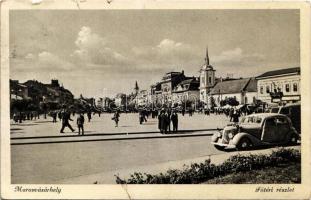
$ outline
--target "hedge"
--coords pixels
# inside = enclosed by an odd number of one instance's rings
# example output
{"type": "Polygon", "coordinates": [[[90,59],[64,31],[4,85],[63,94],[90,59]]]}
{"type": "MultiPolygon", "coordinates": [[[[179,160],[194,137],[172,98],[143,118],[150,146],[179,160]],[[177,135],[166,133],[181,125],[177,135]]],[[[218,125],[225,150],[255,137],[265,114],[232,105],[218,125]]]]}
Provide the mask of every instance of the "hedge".
{"type": "Polygon", "coordinates": [[[217,165],[211,163],[210,159],[205,160],[203,163],[196,163],[189,166],[185,165],[182,170],[174,169],[169,170],[165,173],[156,174],[154,175],[146,173],[135,172],[135,173],[130,175],[130,178],[126,180],[121,178],[117,175],[115,175],[117,184],[195,184],[204,182],[210,179],[218,177],[237,172],[243,172],[252,170],[261,169],[271,166],[277,166],[291,162],[301,162],[301,156],[300,151],[293,149],[288,149],[282,148],[275,151],[268,155],[240,155],[240,154],[232,156],[221,164],[217,165]]]}

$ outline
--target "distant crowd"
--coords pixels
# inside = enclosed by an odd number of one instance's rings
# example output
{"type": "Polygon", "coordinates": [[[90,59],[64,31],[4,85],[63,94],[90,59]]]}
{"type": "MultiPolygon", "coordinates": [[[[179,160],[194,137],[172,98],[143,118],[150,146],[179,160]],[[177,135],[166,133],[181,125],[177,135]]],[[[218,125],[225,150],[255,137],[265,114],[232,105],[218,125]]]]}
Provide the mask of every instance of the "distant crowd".
{"type": "MultiPolygon", "coordinates": [[[[157,119],[158,121],[158,128],[161,134],[166,134],[178,131],[178,116],[180,113],[183,117],[187,113],[191,117],[195,113],[207,115],[213,114],[218,115],[223,115],[227,116],[230,120],[230,122],[238,123],[241,115],[246,115],[250,114],[255,111],[248,109],[238,109],[231,107],[233,108],[223,108],[205,109],[201,109],[196,111],[191,108],[187,109],[166,108],[156,109],[140,108],[137,110],[138,114],[138,121],[140,125],[145,124],[148,120],[148,118],[157,119]]],[[[67,127],[73,132],[76,130],[71,126],[70,121],[72,121],[71,116],[75,116],[77,113],[76,123],[78,130],[78,134],[84,135],[84,126],[85,120],[84,116],[86,115],[88,123],[92,120],[92,115],[98,114],[99,118],[102,112],[100,111],[89,110],[85,111],[74,111],[64,108],[63,109],[51,111],[47,113],[41,114],[45,120],[48,114],[52,118],[52,122],[56,124],[57,119],[62,122],[60,133],[64,133],[64,129],[67,127]]],[[[33,120],[40,119],[40,115],[36,110],[31,112],[22,112],[13,114],[13,121],[16,123],[21,123],[26,120],[33,120]]],[[[116,109],[112,114],[112,119],[115,123],[115,127],[118,127],[121,113],[126,113],[128,112],[123,112],[119,109],[116,109]]]]}

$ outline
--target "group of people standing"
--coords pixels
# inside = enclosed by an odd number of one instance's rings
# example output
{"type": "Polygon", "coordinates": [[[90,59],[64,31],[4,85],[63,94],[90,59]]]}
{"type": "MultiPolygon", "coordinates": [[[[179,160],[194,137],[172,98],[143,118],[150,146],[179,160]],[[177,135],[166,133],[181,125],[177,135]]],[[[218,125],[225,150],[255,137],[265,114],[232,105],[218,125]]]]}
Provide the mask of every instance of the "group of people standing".
{"type": "MultiPolygon", "coordinates": [[[[60,132],[60,133],[64,133],[65,126],[66,127],[67,127],[73,132],[75,131],[70,124],[69,121],[73,121],[70,116],[71,116],[71,113],[69,111],[65,110],[62,112],[61,113],[62,126],[60,132]]],[[[76,122],[78,129],[78,134],[84,135],[84,123],[85,119],[84,118],[84,114],[82,113],[80,113],[76,120],[76,122]]]]}
{"type": "Polygon", "coordinates": [[[40,116],[38,112],[34,111],[29,111],[31,112],[14,112],[12,118],[15,123],[22,123],[23,121],[30,120],[36,120],[37,118],[40,119],[40,116]]]}
{"type": "Polygon", "coordinates": [[[229,114],[228,114],[230,118],[230,122],[238,123],[239,122],[239,118],[241,115],[241,114],[240,110],[235,109],[231,108],[233,109],[230,109],[229,114]]]}
{"type": "Polygon", "coordinates": [[[172,121],[173,128],[172,132],[177,132],[178,130],[178,116],[176,110],[172,111],[168,109],[168,110],[161,109],[160,114],[158,117],[158,127],[160,131],[162,134],[166,134],[170,132],[171,132],[171,123],[172,121]]]}

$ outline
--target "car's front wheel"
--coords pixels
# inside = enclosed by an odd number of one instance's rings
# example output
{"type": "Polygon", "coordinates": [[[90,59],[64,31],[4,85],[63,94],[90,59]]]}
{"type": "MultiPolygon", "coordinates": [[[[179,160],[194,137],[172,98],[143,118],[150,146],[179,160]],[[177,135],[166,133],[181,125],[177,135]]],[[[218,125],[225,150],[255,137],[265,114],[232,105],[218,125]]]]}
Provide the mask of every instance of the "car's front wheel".
{"type": "Polygon", "coordinates": [[[251,148],[253,146],[252,142],[247,138],[245,137],[241,139],[237,146],[237,149],[240,150],[245,150],[251,148]]]}
{"type": "Polygon", "coordinates": [[[289,142],[289,144],[297,144],[298,140],[298,137],[297,136],[293,134],[294,135],[291,135],[289,142]]]}
{"type": "Polygon", "coordinates": [[[226,148],[224,146],[214,145],[214,147],[218,150],[222,151],[226,148]]]}

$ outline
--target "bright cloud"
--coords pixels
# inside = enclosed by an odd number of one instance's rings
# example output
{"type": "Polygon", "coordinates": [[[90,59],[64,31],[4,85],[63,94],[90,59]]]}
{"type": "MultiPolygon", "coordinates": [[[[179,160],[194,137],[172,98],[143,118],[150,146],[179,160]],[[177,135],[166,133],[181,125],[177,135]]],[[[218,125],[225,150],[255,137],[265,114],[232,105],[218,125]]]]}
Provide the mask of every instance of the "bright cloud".
{"type": "Polygon", "coordinates": [[[83,61],[87,64],[92,65],[92,64],[106,66],[122,64],[126,62],[127,58],[120,53],[113,49],[108,46],[107,39],[95,33],[93,33],[90,27],[83,26],[79,32],[76,39],[75,44],[77,48],[73,53],[72,56],[80,61],[82,60],[83,61]]]}
{"type": "Polygon", "coordinates": [[[179,49],[183,48],[184,45],[182,43],[173,41],[174,40],[167,39],[162,40],[159,44],[160,45],[157,45],[158,48],[165,51],[170,50],[181,50],[179,49]]]}
{"type": "Polygon", "coordinates": [[[25,59],[34,59],[34,55],[32,53],[28,53],[25,57],[25,59]]]}
{"type": "Polygon", "coordinates": [[[46,51],[44,51],[39,53],[38,52],[37,61],[37,65],[41,68],[47,68],[51,70],[56,70],[60,71],[65,70],[69,70],[74,68],[74,65],[71,63],[62,59],[56,55],[46,51]]]}

